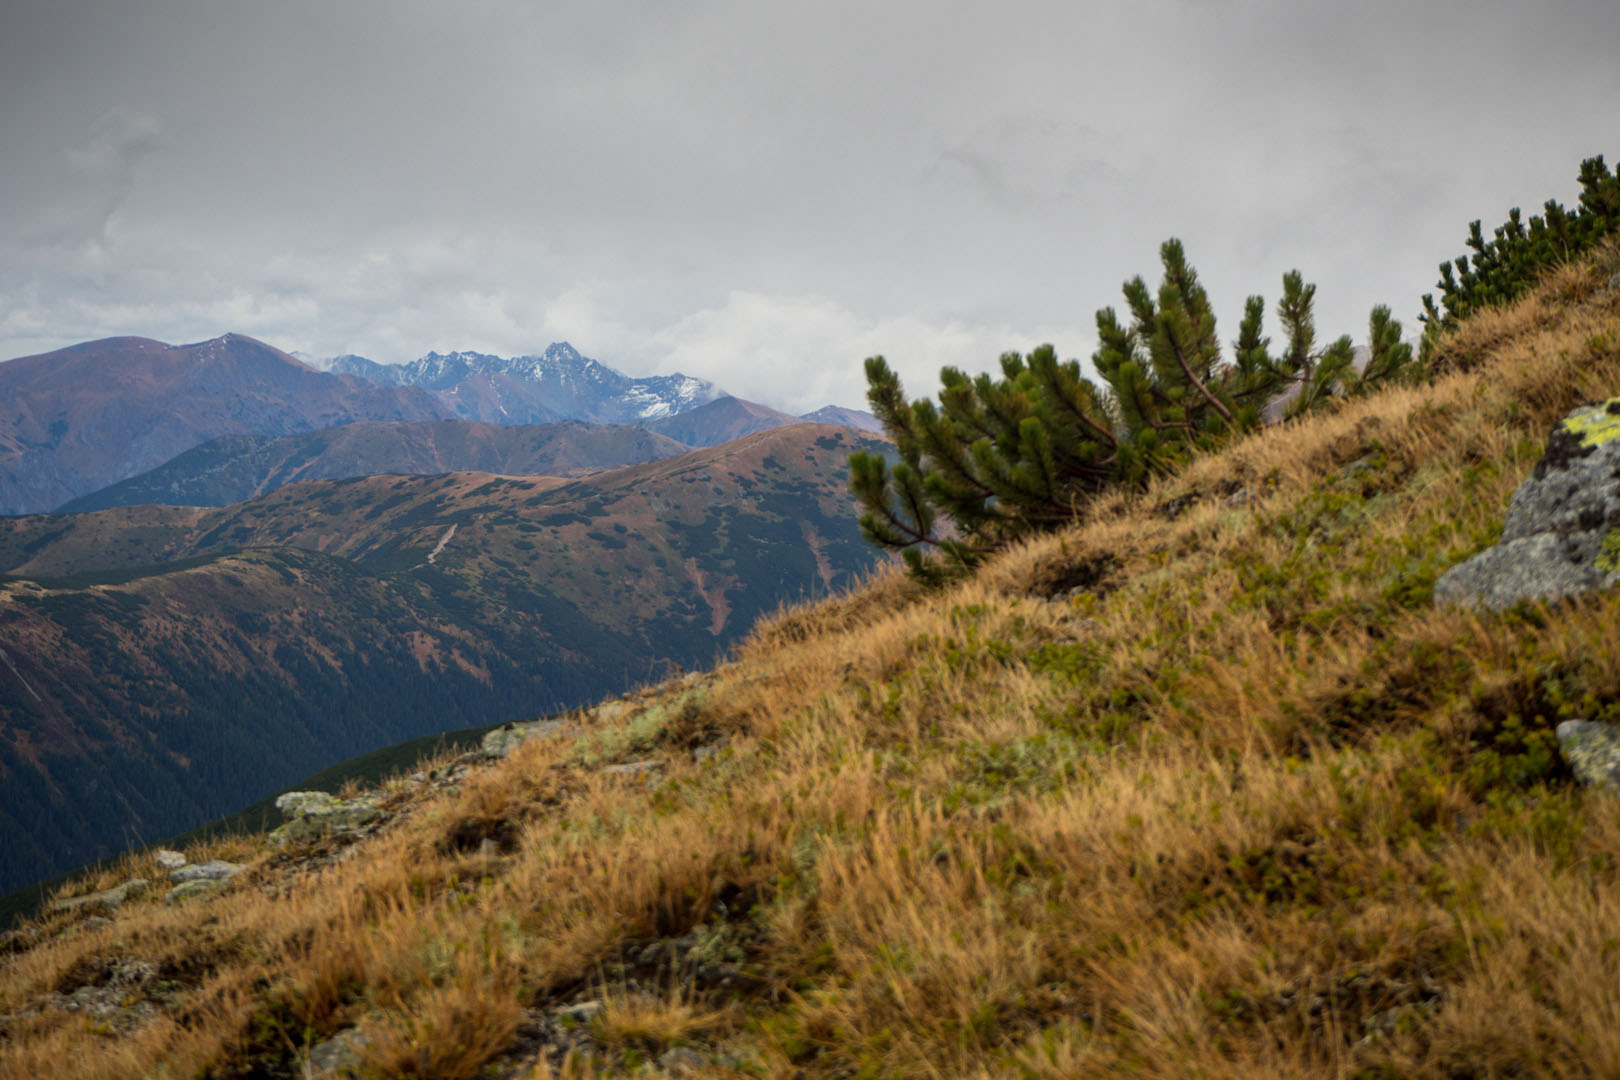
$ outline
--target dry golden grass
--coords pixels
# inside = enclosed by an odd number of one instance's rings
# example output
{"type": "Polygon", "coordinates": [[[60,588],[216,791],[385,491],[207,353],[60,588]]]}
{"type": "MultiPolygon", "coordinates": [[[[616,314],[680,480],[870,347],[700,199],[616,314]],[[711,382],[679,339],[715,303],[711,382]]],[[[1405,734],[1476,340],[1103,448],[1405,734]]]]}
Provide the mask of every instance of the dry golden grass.
{"type": "MultiPolygon", "coordinates": [[[[53,937],[6,960],[0,987],[0,1076],[299,1076],[309,1046],[351,1025],[369,1037],[367,1069],[381,1076],[479,1077],[493,1060],[523,1076],[657,1075],[656,1050],[689,1043],[714,1056],[715,1075],[942,1077],[1468,1077],[1620,1075],[1615,965],[1620,959],[1620,801],[1576,788],[1552,751],[1551,726],[1568,714],[1620,720],[1620,595],[1494,616],[1433,609],[1428,593],[1438,572],[1495,539],[1507,497],[1534,461],[1549,423],[1573,405],[1620,388],[1620,293],[1601,270],[1566,268],[1533,297],[1470,322],[1445,347],[1472,358],[1444,377],[1257,434],[1139,495],[1102,500],[1070,531],[1029,542],[953,588],[924,594],[890,573],[852,596],[776,615],[711,679],[702,704],[651,728],[628,716],[581,755],[568,741],[532,742],[453,792],[403,796],[400,821],[341,861],[313,871],[243,841],[214,853],[255,862],[221,899],[175,907],[134,901],[98,930],[61,915],[40,924],[53,937]],[[154,1017],[110,1034],[46,998],[105,982],[112,957],[144,959],[161,973],[140,990],[154,1017]],[[502,1059],[523,1019],[592,996],[607,1003],[592,1025],[594,1060],[502,1059]],[[695,930],[731,984],[704,983],[695,960],[648,971],[636,951],[695,930]],[[630,748],[665,765],[650,782],[603,775],[596,757],[630,748]],[[688,749],[720,734],[729,747],[700,765],[688,749]]],[[[136,858],[92,886],[157,869],[136,858]]]]}

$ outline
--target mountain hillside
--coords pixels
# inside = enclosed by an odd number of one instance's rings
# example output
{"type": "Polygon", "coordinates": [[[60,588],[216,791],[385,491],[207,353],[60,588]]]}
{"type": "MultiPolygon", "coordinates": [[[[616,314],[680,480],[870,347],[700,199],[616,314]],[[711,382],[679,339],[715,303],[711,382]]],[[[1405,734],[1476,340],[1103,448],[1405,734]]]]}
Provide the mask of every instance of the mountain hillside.
{"type": "Polygon", "coordinates": [[[729,396],[724,396],[690,410],[648,422],[646,426],[652,430],[690,446],[713,446],[772,428],[806,422],[799,418],[755,403],[729,396]]]}
{"type": "Polygon", "coordinates": [[[882,433],[882,424],[875,415],[864,410],[829,405],[802,415],[800,419],[815,423],[833,424],[876,433],[882,433]]]}
{"type": "Polygon", "coordinates": [[[1577,784],[1552,732],[1562,718],[1620,721],[1620,588],[1562,604],[1491,612],[1435,606],[1435,577],[1500,538],[1507,499],[1536,466],[1551,425],[1574,405],[1620,393],[1620,252],[1610,246],[1592,262],[1556,270],[1533,296],[1462,319],[1436,342],[1437,377],[1257,432],[1138,493],[1105,495],[1072,527],[1005,552],[959,582],[928,592],[897,576],[768,619],[727,664],[537,729],[503,760],[441,760],[372,792],[374,821],[275,845],[259,837],[216,842],[185,854],[242,866],[215,894],[163,903],[169,872],[145,855],[72,888],[78,899],[10,938],[0,984],[0,1071],[8,1075],[183,1076],[300,1077],[340,1062],[382,1077],[570,1076],[1428,1078],[1620,1075],[1613,971],[1620,896],[1620,819],[1613,794],[1577,784]]]}
{"type": "Polygon", "coordinates": [[[159,467],[62,505],[57,512],[69,513],[146,503],[173,505],[221,506],[255,497],[297,480],[334,479],[380,474],[425,475],[456,471],[475,471],[506,475],[574,477],[685,453],[689,447],[641,428],[566,422],[544,425],[507,426],[465,421],[440,421],[425,423],[355,423],[320,431],[280,437],[244,435],[223,436],[187,451],[159,467]]]}
{"type": "Polygon", "coordinates": [[[381,365],[360,356],[341,356],[327,362],[330,370],[387,385],[420,387],[436,393],[460,418],[506,424],[530,424],[572,419],[611,424],[634,423],[674,415],[713,399],[719,392],[705,381],[680,374],[633,378],[583,355],[566,342],[551,344],[542,354],[507,358],[474,352],[432,353],[404,365],[381,365]]]}
{"type": "Polygon", "coordinates": [[[0,864],[0,891],[221,815],[333,761],[413,736],[556,711],[659,677],[672,668],[707,664],[783,601],[845,588],[877,558],[858,536],[844,483],[849,452],[885,445],[844,429],[800,424],[721,447],[570,481],[473,473],[299,482],[253,500],[217,509],[139,506],[0,521],[0,819],[9,857],[0,864]]]}
{"type": "Polygon", "coordinates": [[[232,334],[192,345],[173,346],[143,338],[110,338],[0,364],[0,514],[41,512],[151,468],[204,441],[225,434],[289,434],[363,420],[414,421],[450,418],[452,411],[426,391],[410,387],[383,387],[357,378],[315,371],[292,357],[251,338],[232,334]]]}

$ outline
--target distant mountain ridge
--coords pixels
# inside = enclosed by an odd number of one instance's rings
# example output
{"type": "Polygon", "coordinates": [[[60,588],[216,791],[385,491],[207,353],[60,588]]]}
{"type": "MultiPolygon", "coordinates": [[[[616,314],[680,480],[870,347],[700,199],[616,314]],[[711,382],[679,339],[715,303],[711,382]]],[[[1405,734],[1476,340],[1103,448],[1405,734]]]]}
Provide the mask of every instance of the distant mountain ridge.
{"type": "Polygon", "coordinates": [[[162,463],[208,439],[227,434],[280,435],[331,427],[360,420],[414,421],[448,419],[455,413],[432,393],[417,387],[384,385],[345,374],[321,372],[264,343],[237,333],[180,346],[138,337],[115,337],[0,363],[0,515],[44,511],[162,463]]]}
{"type": "MultiPolygon", "coordinates": [[[[760,430],[811,420],[875,431],[879,426],[870,414],[830,406],[800,418],[730,396],[705,380],[679,374],[634,378],[582,355],[568,343],[554,343],[540,355],[506,358],[475,352],[431,353],[407,365],[383,365],[351,354],[318,363],[328,371],[242,334],[180,346],[132,336],[106,339],[0,363],[0,515],[49,512],[143,474],[222,436],[246,436],[222,456],[214,450],[176,464],[148,494],[156,500],[213,505],[215,481],[224,481],[224,458],[261,452],[263,440],[362,423],[413,423],[454,419],[509,426],[581,421],[590,424],[637,425],[692,447],[713,446],[760,430]],[[209,477],[182,478],[198,465],[209,477]]],[[[362,475],[368,460],[380,471],[504,470],[493,448],[430,451],[420,436],[403,433],[385,437],[372,432],[375,447],[366,451],[357,437],[329,440],[321,453],[334,453],[311,476],[362,475]],[[442,468],[432,461],[446,451],[442,468]]],[[[286,482],[301,470],[291,462],[270,462],[261,480],[286,482]]],[[[234,472],[225,487],[258,492],[271,489],[234,472]]],[[[652,458],[609,452],[598,466],[612,467],[652,458]]],[[[84,506],[122,505],[139,484],[103,499],[84,506]]],[[[597,467],[580,458],[565,470],[569,476],[597,467]]],[[[532,468],[546,459],[516,454],[532,468]]]]}
{"type": "Polygon", "coordinates": [[[333,373],[351,375],[387,386],[415,386],[434,392],[462,419],[509,424],[549,422],[574,418],[598,423],[623,424],[657,420],[698,406],[722,395],[714,385],[704,380],[680,374],[633,378],[584,355],[567,342],[552,343],[541,354],[510,357],[467,351],[428,354],[407,364],[385,365],[351,354],[327,360],[324,366],[333,373]]]}
{"type": "Polygon", "coordinates": [[[495,474],[572,478],[686,453],[686,445],[642,427],[599,425],[573,421],[542,425],[500,425],[480,422],[442,420],[410,423],[359,422],[319,431],[286,436],[226,435],[194,447],[158,467],[62,505],[56,512],[73,513],[144,504],[218,507],[253,498],[293,482],[386,474],[425,475],[471,471],[495,474]]]}
{"type": "Polygon", "coordinates": [[[558,341],[539,354],[506,358],[470,351],[429,354],[407,364],[381,364],[352,353],[313,363],[335,373],[348,374],[389,386],[415,386],[437,393],[461,418],[501,423],[545,423],[566,418],[616,424],[641,424],[693,447],[711,446],[775,426],[799,422],[835,424],[869,432],[881,432],[881,423],[870,412],[831,405],[797,416],[734,397],[708,381],[683,374],[631,377],[579,353],[570,343],[558,341]]]}
{"type": "Polygon", "coordinates": [[[649,422],[648,428],[692,447],[713,446],[773,428],[808,422],[802,418],[787,414],[756,403],[726,395],[690,410],[649,422]]]}

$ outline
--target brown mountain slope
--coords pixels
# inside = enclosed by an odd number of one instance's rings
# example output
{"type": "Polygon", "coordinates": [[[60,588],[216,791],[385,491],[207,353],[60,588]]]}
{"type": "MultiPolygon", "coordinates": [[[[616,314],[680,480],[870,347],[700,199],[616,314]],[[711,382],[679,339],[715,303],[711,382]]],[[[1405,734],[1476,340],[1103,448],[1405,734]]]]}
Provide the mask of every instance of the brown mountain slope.
{"type": "Polygon", "coordinates": [[[800,419],[816,423],[836,424],[874,433],[881,433],[883,429],[881,421],[872,413],[862,410],[833,405],[829,405],[801,415],[800,419]]]}
{"type": "Polygon", "coordinates": [[[256,497],[295,481],[387,474],[429,475],[457,471],[475,471],[506,475],[580,476],[688,452],[688,446],[639,427],[596,425],[573,421],[554,424],[513,426],[464,421],[358,422],[318,431],[279,437],[244,435],[223,436],[193,448],[158,467],[63,505],[58,512],[71,513],[145,503],[176,505],[222,506],[256,497]]]}
{"type": "Polygon", "coordinates": [[[718,445],[776,427],[805,423],[800,418],[742,399],[726,396],[678,414],[648,423],[648,428],[690,446],[699,447],[718,445]]]}
{"type": "Polygon", "coordinates": [[[799,424],[720,447],[574,481],[469,473],[294,483],[247,503],[216,509],[144,506],[0,520],[0,723],[0,834],[17,839],[18,853],[0,866],[0,892],[117,849],[137,837],[155,838],[218,816],[339,759],[422,734],[554,711],[651,679],[671,667],[706,665],[782,601],[847,586],[877,558],[859,537],[844,480],[848,453],[884,445],[847,429],[799,424]]]}
{"type": "Polygon", "coordinates": [[[218,435],[236,433],[281,435],[364,420],[435,420],[453,415],[445,405],[419,388],[382,387],[360,379],[317,372],[288,355],[251,338],[230,334],[205,342],[177,347],[143,338],[112,338],[0,363],[0,514],[44,511],[167,461],[181,452],[218,435]]]}

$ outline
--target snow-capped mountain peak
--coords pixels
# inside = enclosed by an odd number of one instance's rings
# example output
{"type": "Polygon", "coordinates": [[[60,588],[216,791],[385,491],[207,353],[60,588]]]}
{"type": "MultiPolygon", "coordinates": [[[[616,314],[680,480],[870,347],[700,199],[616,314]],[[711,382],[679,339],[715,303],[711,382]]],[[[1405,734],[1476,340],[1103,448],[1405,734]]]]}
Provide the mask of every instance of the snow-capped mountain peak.
{"type": "Polygon", "coordinates": [[[330,370],[390,385],[418,386],[434,391],[463,418],[505,423],[538,423],[570,418],[600,423],[636,423],[680,414],[723,395],[708,381],[680,374],[636,378],[585,356],[567,342],[555,342],[539,354],[505,357],[471,351],[433,352],[404,365],[381,365],[357,356],[338,357],[326,362],[330,370]]]}

